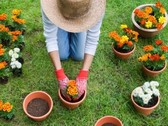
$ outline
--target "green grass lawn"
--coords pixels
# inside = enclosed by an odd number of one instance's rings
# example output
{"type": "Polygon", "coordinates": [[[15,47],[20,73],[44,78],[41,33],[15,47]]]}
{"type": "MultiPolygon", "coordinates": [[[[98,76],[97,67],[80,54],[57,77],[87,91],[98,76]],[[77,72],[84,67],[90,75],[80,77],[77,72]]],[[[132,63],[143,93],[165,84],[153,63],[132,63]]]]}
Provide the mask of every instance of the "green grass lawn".
{"type": "MultiPolygon", "coordinates": [[[[145,39],[139,38],[139,41],[136,46],[136,50],[129,60],[121,60],[115,57],[111,48],[112,41],[108,38],[108,33],[119,28],[120,24],[125,23],[132,28],[131,15],[134,8],[139,5],[145,3],[155,3],[157,0],[107,0],[106,12],[101,30],[101,34],[99,43],[95,57],[90,70],[87,88],[87,97],[82,105],[74,110],[69,110],[62,106],[58,96],[58,84],[54,74],[54,69],[52,65],[46,49],[43,34],[43,29],[40,8],[40,1],[36,0],[0,0],[0,13],[10,13],[14,8],[21,9],[23,16],[26,21],[26,29],[25,40],[26,46],[23,52],[23,56],[25,63],[23,66],[23,75],[20,77],[11,77],[7,85],[0,85],[0,99],[5,99],[14,105],[15,117],[12,121],[7,121],[0,118],[0,126],[93,126],[96,121],[103,116],[108,115],[112,115],[118,117],[123,122],[124,126],[168,126],[168,87],[168,71],[167,69],[160,75],[154,78],[147,77],[142,73],[141,68],[142,64],[137,59],[142,53],[142,47],[147,44],[152,42],[155,39],[159,38],[163,40],[168,44],[168,26],[155,37],[150,39],[145,39]],[[149,116],[144,116],[137,113],[132,104],[130,99],[130,95],[133,89],[138,86],[143,84],[145,81],[149,81],[154,79],[160,83],[161,102],[158,108],[149,116]],[[52,112],[48,118],[41,122],[35,122],[28,118],[23,111],[22,104],[25,96],[29,93],[36,90],[41,90],[45,91],[51,95],[54,105],[52,112]]],[[[79,69],[81,68],[82,62],[77,62],[70,60],[62,62],[62,64],[66,72],[70,79],[74,79],[78,73],[79,69]]],[[[164,5],[167,11],[168,9],[168,4],[167,0],[160,0],[164,5]]]]}

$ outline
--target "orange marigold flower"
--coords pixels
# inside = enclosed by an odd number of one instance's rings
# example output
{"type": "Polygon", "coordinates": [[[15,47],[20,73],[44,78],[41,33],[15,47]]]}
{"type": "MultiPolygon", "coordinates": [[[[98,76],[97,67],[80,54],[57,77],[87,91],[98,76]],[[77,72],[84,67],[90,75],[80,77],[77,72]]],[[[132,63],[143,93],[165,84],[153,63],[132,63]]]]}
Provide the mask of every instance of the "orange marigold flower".
{"type": "Polygon", "coordinates": [[[12,110],[13,106],[8,102],[7,101],[4,105],[3,103],[3,111],[11,112],[10,111],[12,110]]]}
{"type": "Polygon", "coordinates": [[[7,14],[4,13],[0,15],[0,21],[3,21],[7,19],[7,14]]]}
{"type": "Polygon", "coordinates": [[[151,61],[158,61],[160,58],[159,54],[154,54],[149,57],[151,61]]]}
{"type": "Polygon", "coordinates": [[[76,81],[75,80],[71,80],[68,82],[67,93],[68,94],[72,96],[74,96],[78,94],[78,89],[77,88],[76,81]]]}
{"type": "Polygon", "coordinates": [[[154,47],[151,45],[147,45],[143,47],[143,50],[147,52],[150,51],[152,51],[154,47]]]}
{"type": "Polygon", "coordinates": [[[122,43],[117,43],[117,45],[120,49],[124,44],[122,43]]]}
{"type": "Polygon", "coordinates": [[[166,11],[165,8],[161,7],[160,9],[160,13],[165,14],[166,11]]]}
{"type": "Polygon", "coordinates": [[[6,67],[7,65],[6,61],[2,61],[4,62],[0,62],[0,70],[6,67]]]}
{"type": "Polygon", "coordinates": [[[148,7],[150,6],[146,7],[145,8],[145,12],[148,14],[152,13],[153,10],[152,7],[148,7]]]}
{"type": "Polygon", "coordinates": [[[149,15],[148,17],[148,21],[149,21],[155,24],[157,23],[157,21],[155,17],[156,16],[153,16],[149,15]]]}
{"type": "Polygon", "coordinates": [[[126,42],[127,45],[131,47],[132,45],[133,47],[133,42],[131,41],[126,42]]]}
{"type": "Polygon", "coordinates": [[[19,39],[18,38],[16,35],[15,35],[12,36],[12,40],[13,42],[19,39]]]}
{"type": "Polygon", "coordinates": [[[158,8],[164,7],[163,6],[159,0],[158,2],[156,2],[155,6],[158,8]]]}
{"type": "Polygon", "coordinates": [[[162,40],[155,40],[156,45],[160,45],[164,42],[162,40]]]}
{"type": "Polygon", "coordinates": [[[157,24],[156,25],[157,29],[160,29],[158,30],[162,29],[163,24],[159,23],[157,24]]]}
{"type": "Polygon", "coordinates": [[[117,33],[118,32],[114,31],[109,33],[109,37],[114,39],[116,41],[120,41],[121,38],[120,37],[117,33]]]}
{"type": "Polygon", "coordinates": [[[1,48],[0,49],[0,56],[4,55],[5,49],[1,48]]]}
{"type": "Polygon", "coordinates": [[[4,101],[0,100],[0,111],[3,109],[2,105],[3,107],[3,102],[4,101]]]}
{"type": "Polygon", "coordinates": [[[142,19],[140,22],[141,25],[145,25],[146,21],[147,20],[142,19]]]}
{"type": "Polygon", "coordinates": [[[162,44],[161,49],[166,52],[167,50],[168,52],[168,46],[164,45],[163,46],[162,44]]]}

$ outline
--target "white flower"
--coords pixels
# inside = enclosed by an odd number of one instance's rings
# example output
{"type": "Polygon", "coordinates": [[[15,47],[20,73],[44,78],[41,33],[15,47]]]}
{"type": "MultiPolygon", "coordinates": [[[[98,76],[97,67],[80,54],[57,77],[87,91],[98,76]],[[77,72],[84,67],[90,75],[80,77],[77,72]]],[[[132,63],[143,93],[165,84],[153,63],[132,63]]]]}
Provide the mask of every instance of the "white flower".
{"type": "Polygon", "coordinates": [[[18,69],[19,69],[23,66],[22,65],[19,61],[15,61],[15,64],[18,69]]]}
{"type": "Polygon", "coordinates": [[[150,86],[150,83],[149,82],[145,82],[142,87],[147,88],[151,87],[150,86]]]}
{"type": "Polygon", "coordinates": [[[149,88],[148,88],[143,91],[151,96],[152,96],[153,92],[150,88],[149,88]]]}
{"type": "Polygon", "coordinates": [[[18,48],[14,48],[14,52],[19,53],[20,51],[20,49],[18,48]]]}
{"type": "Polygon", "coordinates": [[[12,54],[12,58],[13,58],[17,59],[19,56],[16,52],[12,54]]]}
{"type": "Polygon", "coordinates": [[[142,97],[142,99],[144,104],[148,104],[148,103],[152,97],[150,96],[152,95],[146,94],[142,97]]]}
{"type": "Polygon", "coordinates": [[[160,94],[159,90],[155,88],[154,90],[153,88],[153,94],[156,96],[160,96],[160,94]]]}
{"type": "Polygon", "coordinates": [[[13,56],[11,59],[12,62],[16,61],[16,60],[13,56]]]}
{"type": "Polygon", "coordinates": [[[13,62],[11,62],[10,65],[12,69],[16,68],[15,61],[13,62]]]}
{"type": "Polygon", "coordinates": [[[156,81],[151,81],[150,84],[152,88],[154,86],[157,87],[159,86],[159,83],[156,81]]]}
{"type": "Polygon", "coordinates": [[[9,56],[12,56],[14,52],[12,51],[14,50],[9,50],[9,56]]]}
{"type": "Polygon", "coordinates": [[[134,89],[133,92],[134,97],[135,96],[140,96],[138,95],[143,93],[143,91],[141,87],[140,87],[138,87],[134,89]]]}

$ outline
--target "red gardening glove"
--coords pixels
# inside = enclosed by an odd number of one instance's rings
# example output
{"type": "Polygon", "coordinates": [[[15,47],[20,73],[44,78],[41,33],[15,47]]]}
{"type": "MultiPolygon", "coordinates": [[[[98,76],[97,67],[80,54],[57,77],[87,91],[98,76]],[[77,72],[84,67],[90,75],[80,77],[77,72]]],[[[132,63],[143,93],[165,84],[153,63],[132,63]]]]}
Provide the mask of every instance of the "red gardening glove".
{"type": "Polygon", "coordinates": [[[89,71],[85,70],[80,70],[80,71],[76,79],[76,82],[78,90],[78,97],[74,99],[75,101],[79,99],[84,92],[85,92],[87,87],[87,83],[88,75],[89,71]]]}
{"type": "Polygon", "coordinates": [[[63,69],[60,69],[55,71],[56,77],[59,83],[59,87],[63,96],[64,96],[67,101],[71,101],[71,99],[66,93],[66,88],[67,84],[69,81],[68,77],[66,76],[63,69]]]}

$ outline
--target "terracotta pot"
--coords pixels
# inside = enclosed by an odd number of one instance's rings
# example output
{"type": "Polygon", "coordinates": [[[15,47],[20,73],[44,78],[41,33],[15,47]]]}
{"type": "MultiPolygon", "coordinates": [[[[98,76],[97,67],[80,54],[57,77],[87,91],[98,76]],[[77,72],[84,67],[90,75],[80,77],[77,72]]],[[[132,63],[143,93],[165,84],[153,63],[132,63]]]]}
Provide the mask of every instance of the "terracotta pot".
{"type": "Polygon", "coordinates": [[[35,91],[33,92],[32,92],[26,96],[23,102],[23,109],[26,115],[30,118],[36,121],[41,121],[47,118],[51,112],[53,107],[53,102],[51,97],[50,96],[50,95],[43,91],[35,91]],[[45,115],[37,117],[35,116],[30,115],[27,111],[27,107],[30,101],[31,101],[36,98],[40,98],[46,101],[47,101],[47,102],[49,106],[49,110],[45,115]]]}
{"type": "Polygon", "coordinates": [[[80,101],[75,102],[71,102],[67,101],[62,97],[60,89],[58,91],[58,95],[62,103],[65,107],[69,109],[73,109],[77,108],[80,104],[82,104],[86,97],[86,93],[87,95],[86,91],[80,101]]]}
{"type": "Polygon", "coordinates": [[[143,65],[143,69],[142,67],[144,73],[149,76],[154,77],[158,75],[163,72],[166,68],[167,66],[167,62],[165,62],[165,65],[161,70],[155,71],[150,70],[143,65]]]}
{"type": "Polygon", "coordinates": [[[140,113],[144,115],[150,115],[158,106],[160,102],[160,97],[158,97],[158,101],[157,101],[156,105],[155,105],[151,107],[146,108],[148,107],[142,107],[140,106],[134,101],[133,96],[133,91],[131,94],[131,100],[136,110],[140,113]]]}
{"type": "MultiPolygon", "coordinates": [[[[145,4],[141,5],[135,8],[132,13],[131,17],[133,24],[134,30],[138,32],[140,34],[138,35],[144,38],[150,38],[156,36],[158,34],[159,34],[160,31],[167,25],[167,21],[163,24],[163,26],[161,30],[156,29],[158,28],[152,29],[147,29],[143,28],[136,22],[134,17],[135,17],[134,11],[137,9],[139,9],[143,8],[147,6],[155,6],[155,4],[145,4]]],[[[165,15],[166,19],[168,19],[167,12],[165,12],[165,15]]]]}
{"type": "Polygon", "coordinates": [[[133,50],[127,53],[123,53],[118,51],[113,47],[115,46],[112,46],[112,49],[115,55],[119,58],[125,60],[129,58],[133,53],[135,50],[136,46],[134,46],[133,50]]]}
{"type": "Polygon", "coordinates": [[[120,121],[121,120],[116,117],[112,116],[105,116],[97,120],[97,123],[96,121],[95,126],[103,126],[103,125],[108,123],[111,124],[115,125],[116,126],[123,126],[122,122],[120,121]]]}

